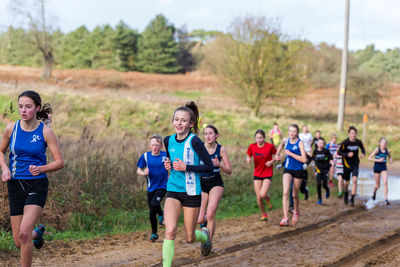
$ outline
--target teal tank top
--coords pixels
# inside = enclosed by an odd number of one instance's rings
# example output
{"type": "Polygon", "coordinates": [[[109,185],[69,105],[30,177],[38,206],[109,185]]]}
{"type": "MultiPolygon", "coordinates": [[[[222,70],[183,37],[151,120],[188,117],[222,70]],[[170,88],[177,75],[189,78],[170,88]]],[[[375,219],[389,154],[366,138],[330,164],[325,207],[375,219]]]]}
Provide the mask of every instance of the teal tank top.
{"type": "MultiPolygon", "coordinates": [[[[171,168],[171,172],[168,180],[167,187],[167,191],[176,192],[186,192],[187,194],[192,196],[197,195],[201,195],[201,189],[200,180],[201,174],[189,171],[177,171],[171,168]]],[[[185,164],[190,165],[198,165],[202,164],[198,155],[194,150],[191,144],[192,139],[195,135],[191,132],[184,142],[180,143],[176,142],[176,134],[170,136],[168,144],[168,150],[171,162],[176,161],[175,158],[182,160],[185,164]]]]}

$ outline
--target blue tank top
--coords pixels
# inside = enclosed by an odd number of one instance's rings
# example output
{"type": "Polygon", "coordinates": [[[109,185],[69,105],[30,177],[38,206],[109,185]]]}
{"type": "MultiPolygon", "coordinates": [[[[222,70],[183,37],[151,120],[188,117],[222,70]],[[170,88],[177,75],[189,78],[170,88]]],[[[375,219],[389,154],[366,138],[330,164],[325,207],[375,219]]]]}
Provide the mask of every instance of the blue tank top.
{"type": "Polygon", "coordinates": [[[11,179],[31,179],[46,178],[47,176],[45,172],[33,177],[29,170],[29,165],[41,166],[47,164],[46,152],[47,144],[45,141],[43,133],[44,123],[40,122],[39,126],[34,130],[29,132],[22,129],[20,125],[20,119],[15,124],[10,140],[10,145],[9,166],[11,173],[11,179]]]}
{"type": "MultiPolygon", "coordinates": [[[[288,170],[303,170],[303,163],[294,158],[290,156],[286,156],[285,159],[285,163],[284,168],[288,170]]],[[[289,139],[288,139],[284,148],[295,154],[301,156],[301,152],[299,146],[300,139],[299,138],[295,144],[291,144],[289,139]]]]}
{"type": "MultiPolygon", "coordinates": [[[[187,194],[192,196],[197,195],[201,195],[200,173],[188,171],[177,171],[172,168],[168,181],[167,186],[167,191],[178,192],[186,192],[187,194]]],[[[190,165],[198,165],[202,164],[198,155],[193,148],[191,144],[192,138],[196,136],[191,132],[184,142],[180,143],[176,141],[176,134],[170,136],[168,143],[168,150],[171,162],[175,161],[175,158],[182,160],[185,164],[190,165]]]]}
{"type": "MultiPolygon", "coordinates": [[[[219,144],[218,143],[215,151],[212,155],[211,153],[210,156],[211,159],[218,158],[219,161],[221,161],[221,154],[220,156],[221,145],[219,144]]],[[[215,173],[219,173],[220,171],[220,167],[214,166],[214,168],[213,172],[215,173]]]]}
{"type": "Polygon", "coordinates": [[[378,149],[378,153],[375,155],[375,159],[379,159],[383,158],[385,160],[382,162],[375,162],[375,164],[379,166],[379,165],[382,166],[386,166],[387,159],[388,155],[388,149],[386,149],[386,152],[382,152],[382,151],[379,147],[378,149]]]}

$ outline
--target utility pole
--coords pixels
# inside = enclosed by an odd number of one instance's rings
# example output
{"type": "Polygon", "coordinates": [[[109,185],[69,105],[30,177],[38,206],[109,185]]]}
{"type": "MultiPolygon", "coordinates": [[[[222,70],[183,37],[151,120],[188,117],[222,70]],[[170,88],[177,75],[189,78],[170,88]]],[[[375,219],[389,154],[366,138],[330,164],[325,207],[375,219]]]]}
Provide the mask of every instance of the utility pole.
{"type": "Polygon", "coordinates": [[[342,53],[341,78],[340,83],[339,106],[338,113],[337,130],[339,131],[343,131],[344,115],[345,111],[346,93],[347,72],[348,62],[348,44],[349,22],[349,1],[351,0],[346,0],[345,22],[345,26],[344,45],[342,53]]]}

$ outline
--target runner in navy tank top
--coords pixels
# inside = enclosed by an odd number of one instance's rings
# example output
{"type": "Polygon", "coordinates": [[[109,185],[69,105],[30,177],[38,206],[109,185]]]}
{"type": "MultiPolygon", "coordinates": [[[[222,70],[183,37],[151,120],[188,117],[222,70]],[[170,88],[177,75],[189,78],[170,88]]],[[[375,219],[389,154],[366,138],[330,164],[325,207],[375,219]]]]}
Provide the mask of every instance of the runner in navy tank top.
{"type": "Polygon", "coordinates": [[[283,177],[283,195],[282,199],[283,207],[283,212],[284,216],[280,223],[280,226],[288,226],[289,224],[288,218],[289,208],[289,198],[290,186],[293,179],[293,190],[294,208],[293,212],[292,225],[296,225],[298,223],[299,211],[299,198],[298,193],[302,183],[302,179],[304,176],[303,164],[307,162],[306,154],[303,143],[298,137],[299,127],[295,124],[289,125],[289,138],[279,146],[275,157],[276,161],[280,161],[281,159],[280,154],[283,149],[285,149],[285,159],[283,177]]]}
{"type": "Polygon", "coordinates": [[[374,150],[369,157],[369,160],[374,162],[374,170],[375,186],[372,198],[374,201],[376,198],[376,193],[380,186],[380,178],[382,178],[384,184],[384,188],[385,204],[390,205],[388,198],[388,181],[387,162],[389,158],[390,163],[394,163],[393,162],[391,155],[387,147],[387,140],[385,137],[381,137],[379,143],[379,147],[374,150]]]}
{"type": "Polygon", "coordinates": [[[56,138],[52,130],[41,121],[47,119],[52,110],[49,104],[42,105],[40,95],[33,91],[25,91],[18,96],[18,109],[21,119],[14,123],[9,124],[5,129],[1,143],[0,165],[2,169],[2,182],[7,182],[9,200],[11,223],[14,242],[17,248],[21,249],[21,266],[31,266],[33,253],[33,245],[38,249],[42,247],[44,242],[43,236],[45,229],[43,225],[39,225],[34,231],[34,225],[41,214],[47,198],[48,182],[46,173],[55,171],[63,168],[64,164],[56,138]],[[55,161],[48,164],[45,155],[47,146],[55,161]],[[8,147],[10,148],[9,165],[6,164],[4,156],[8,147]]]}
{"type": "Polygon", "coordinates": [[[200,228],[207,227],[210,232],[210,239],[212,242],[215,229],[216,220],[215,219],[218,206],[224,192],[224,184],[220,172],[222,171],[229,175],[232,173],[232,168],[229,160],[227,151],[225,147],[215,142],[219,135],[217,128],[212,125],[207,125],[203,132],[205,141],[204,144],[209,154],[214,166],[213,172],[200,178],[202,191],[201,198],[201,204],[198,221],[200,228]]]}

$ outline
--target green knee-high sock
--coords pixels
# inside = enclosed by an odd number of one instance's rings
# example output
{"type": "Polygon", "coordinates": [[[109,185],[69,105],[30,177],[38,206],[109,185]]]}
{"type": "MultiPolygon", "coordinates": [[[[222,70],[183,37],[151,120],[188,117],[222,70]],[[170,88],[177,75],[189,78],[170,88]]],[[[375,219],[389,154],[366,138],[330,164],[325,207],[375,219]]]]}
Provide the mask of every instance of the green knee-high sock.
{"type": "Polygon", "coordinates": [[[196,237],[195,242],[199,242],[199,241],[203,244],[207,242],[207,235],[201,231],[197,230],[195,231],[195,235],[196,237]]]}
{"type": "Polygon", "coordinates": [[[173,259],[174,255],[174,240],[172,240],[164,239],[163,246],[162,254],[163,258],[163,267],[170,267],[172,264],[173,259]]]}

